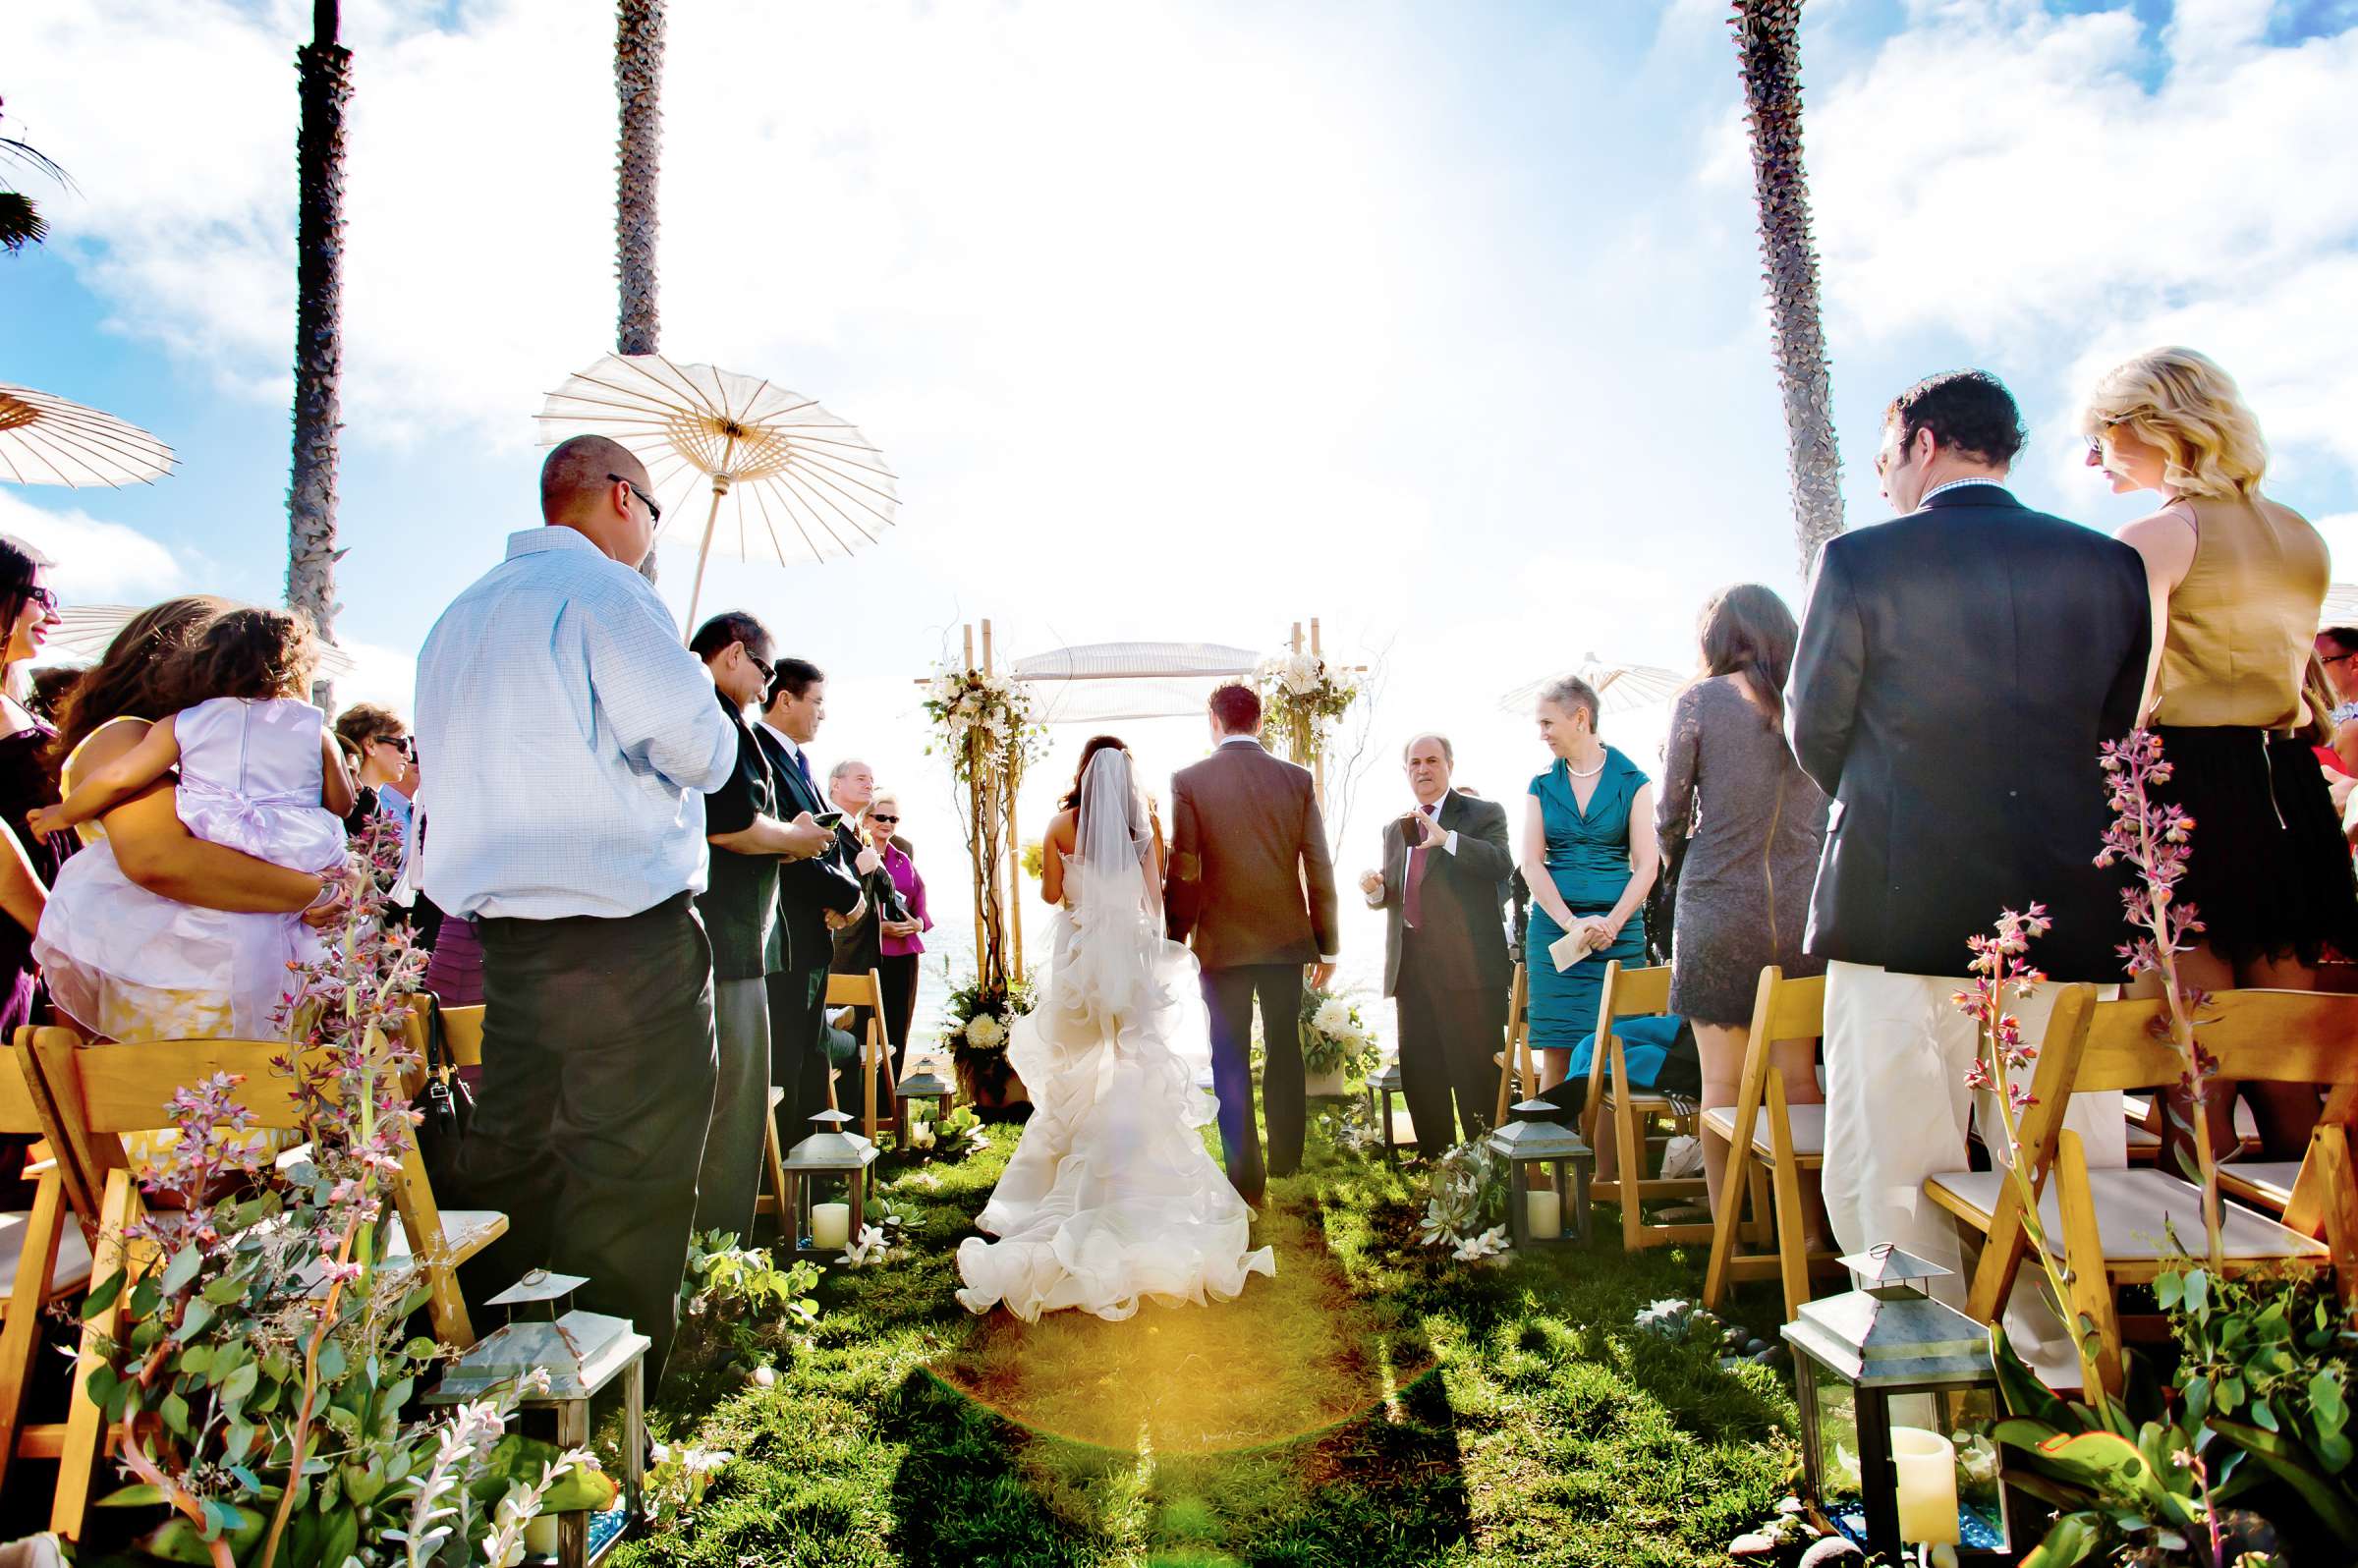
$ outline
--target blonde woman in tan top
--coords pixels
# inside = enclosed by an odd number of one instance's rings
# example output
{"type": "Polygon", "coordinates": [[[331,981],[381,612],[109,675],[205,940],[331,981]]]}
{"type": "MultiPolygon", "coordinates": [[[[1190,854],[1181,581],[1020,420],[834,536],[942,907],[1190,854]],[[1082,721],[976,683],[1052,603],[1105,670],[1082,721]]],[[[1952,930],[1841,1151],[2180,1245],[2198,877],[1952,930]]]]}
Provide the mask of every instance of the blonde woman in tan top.
{"type": "MultiPolygon", "coordinates": [[[[2083,419],[2089,465],[2104,470],[2116,493],[2158,491],[2164,505],[2119,531],[2146,562],[2156,630],[2144,715],[2174,770],[2166,795],[2194,818],[2190,860],[2176,896],[2199,909],[2205,929],[2199,947],[2179,961],[2180,976],[2207,990],[2253,985],[2310,989],[2323,952],[2358,953],[2358,886],[2307,731],[2315,718],[2303,688],[2330,571],[2328,546],[2303,517],[2259,492],[2268,455],[2257,420],[2231,378],[2207,356],[2179,347],[2139,354],[2099,380],[2083,419]]],[[[2244,1086],[2272,1158],[2299,1157],[2318,1112],[2317,1094],[2301,1086],[2244,1086]]],[[[2211,1098],[2215,1148],[2224,1148],[2234,1091],[2211,1098]]]]}

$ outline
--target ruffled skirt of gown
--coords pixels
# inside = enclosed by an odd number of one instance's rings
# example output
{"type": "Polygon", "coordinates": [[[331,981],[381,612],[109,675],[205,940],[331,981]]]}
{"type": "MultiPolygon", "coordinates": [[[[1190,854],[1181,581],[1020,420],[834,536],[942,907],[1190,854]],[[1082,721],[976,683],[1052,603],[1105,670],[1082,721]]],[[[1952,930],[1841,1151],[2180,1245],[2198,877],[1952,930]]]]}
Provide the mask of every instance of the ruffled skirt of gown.
{"type": "Polygon", "coordinates": [[[1028,1322],[1050,1311],[1075,1308],[1114,1321],[1132,1316],[1144,1299],[1169,1305],[1232,1299],[1251,1273],[1275,1274],[1272,1250],[1250,1248],[1251,1210],[1226,1180],[1205,1147],[1200,1131],[1215,1119],[1213,1098],[1195,1087],[1193,1066],[1182,1051],[1207,1039],[1196,963],[1186,948],[1141,931],[1089,931],[1086,917],[1065,912],[1048,928],[1053,967],[1044,1001],[1010,1029],[1008,1051],[1035,1103],[1018,1146],[978,1224],[999,1240],[967,1239],[958,1248],[959,1302],[978,1314],[1000,1304],[1028,1322]]]}

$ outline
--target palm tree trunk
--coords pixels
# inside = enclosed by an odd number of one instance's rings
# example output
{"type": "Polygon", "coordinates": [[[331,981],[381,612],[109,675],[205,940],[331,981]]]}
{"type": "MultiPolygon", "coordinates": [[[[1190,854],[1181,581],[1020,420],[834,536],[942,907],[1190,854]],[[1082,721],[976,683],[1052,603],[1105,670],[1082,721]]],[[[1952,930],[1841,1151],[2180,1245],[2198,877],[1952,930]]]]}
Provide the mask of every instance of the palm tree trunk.
{"type": "Polygon", "coordinates": [[[665,0],[619,0],[615,75],[620,107],[619,160],[616,225],[619,300],[617,352],[626,355],[657,353],[659,320],[657,298],[658,189],[661,132],[660,85],[665,44],[665,0]]]}
{"type": "Polygon", "coordinates": [[[1844,528],[1838,451],[1832,424],[1830,378],[1822,324],[1820,288],[1802,154],[1802,114],[1798,29],[1802,0],[1736,0],[1732,17],[1745,94],[1772,336],[1787,429],[1789,476],[1802,570],[1807,576],[1822,544],[1844,528]]]}
{"type": "MultiPolygon", "coordinates": [[[[339,44],[339,0],[313,0],[313,41],[298,51],[301,111],[299,138],[298,314],[294,363],[293,454],[289,496],[289,556],[286,596],[290,608],[309,615],[322,638],[331,641],[336,611],[334,569],[343,552],[336,545],[337,468],[341,371],[340,302],[346,145],[346,108],[353,91],[350,52],[339,44]]],[[[325,705],[332,700],[326,680],[314,685],[314,699],[325,705]]]]}

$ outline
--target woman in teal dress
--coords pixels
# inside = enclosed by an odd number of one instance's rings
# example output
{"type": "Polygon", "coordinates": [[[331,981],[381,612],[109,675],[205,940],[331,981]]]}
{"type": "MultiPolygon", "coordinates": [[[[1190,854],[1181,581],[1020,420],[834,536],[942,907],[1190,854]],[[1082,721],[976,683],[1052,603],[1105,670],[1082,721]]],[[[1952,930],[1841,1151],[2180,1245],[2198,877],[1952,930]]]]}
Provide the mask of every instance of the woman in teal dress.
{"type": "Polygon", "coordinates": [[[1527,936],[1530,1042],[1540,1053],[1540,1083],[1547,1089],[1587,1069],[1605,963],[1614,959],[1631,968],[1645,959],[1643,923],[1635,918],[1658,870],[1653,794],[1647,774],[1598,738],[1599,700],[1588,683],[1568,676],[1543,689],[1536,708],[1540,733],[1556,760],[1530,785],[1519,862],[1534,897],[1527,936]],[[1589,956],[1559,971],[1548,948],[1568,932],[1584,932],[1589,956]]]}

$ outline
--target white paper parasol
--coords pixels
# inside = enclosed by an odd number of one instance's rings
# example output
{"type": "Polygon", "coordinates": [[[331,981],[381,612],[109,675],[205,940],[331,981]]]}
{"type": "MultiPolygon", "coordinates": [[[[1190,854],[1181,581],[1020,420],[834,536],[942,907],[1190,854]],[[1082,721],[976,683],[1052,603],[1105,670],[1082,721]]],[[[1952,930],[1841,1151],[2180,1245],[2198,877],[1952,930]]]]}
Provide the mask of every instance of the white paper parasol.
{"type": "MultiPolygon", "coordinates": [[[[44,649],[44,662],[63,662],[67,656],[76,661],[94,663],[102,658],[109,645],[130,620],[149,607],[144,605],[72,604],[59,609],[61,625],[52,633],[44,649]]],[[[349,653],[323,639],[317,641],[320,673],[333,679],[353,675],[358,667],[349,653]]]]}
{"type": "MultiPolygon", "coordinates": [[[[877,450],[861,432],[809,398],[765,380],[727,372],[706,364],[676,364],[659,355],[608,356],[550,394],[537,421],[544,446],[584,433],[604,434],[623,444],[646,464],[668,518],[691,519],[693,497],[709,484],[688,620],[693,629],[706,559],[715,550],[747,561],[772,556],[782,565],[806,553],[816,563],[852,553],[891,526],[898,503],[894,477],[877,450]],[[729,520],[720,517],[723,499],[734,499],[729,520]]],[[[667,524],[662,537],[681,536],[667,524]]]]}
{"type": "Polygon", "coordinates": [[[0,383],[0,478],[23,484],[102,485],[113,487],[153,480],[170,473],[176,460],[172,448],[146,432],[110,415],[29,388],[0,383]]]}
{"type": "Polygon", "coordinates": [[[1668,701],[1690,679],[1665,667],[1608,662],[1590,652],[1574,669],[1530,682],[1505,693],[1498,701],[1501,711],[1527,717],[1544,688],[1567,673],[1579,676],[1597,692],[1601,712],[1608,715],[1637,710],[1668,701]]]}
{"type": "Polygon", "coordinates": [[[2321,631],[2330,627],[2358,625],[2358,584],[2331,584],[2321,608],[2318,627],[2321,631]]]}

